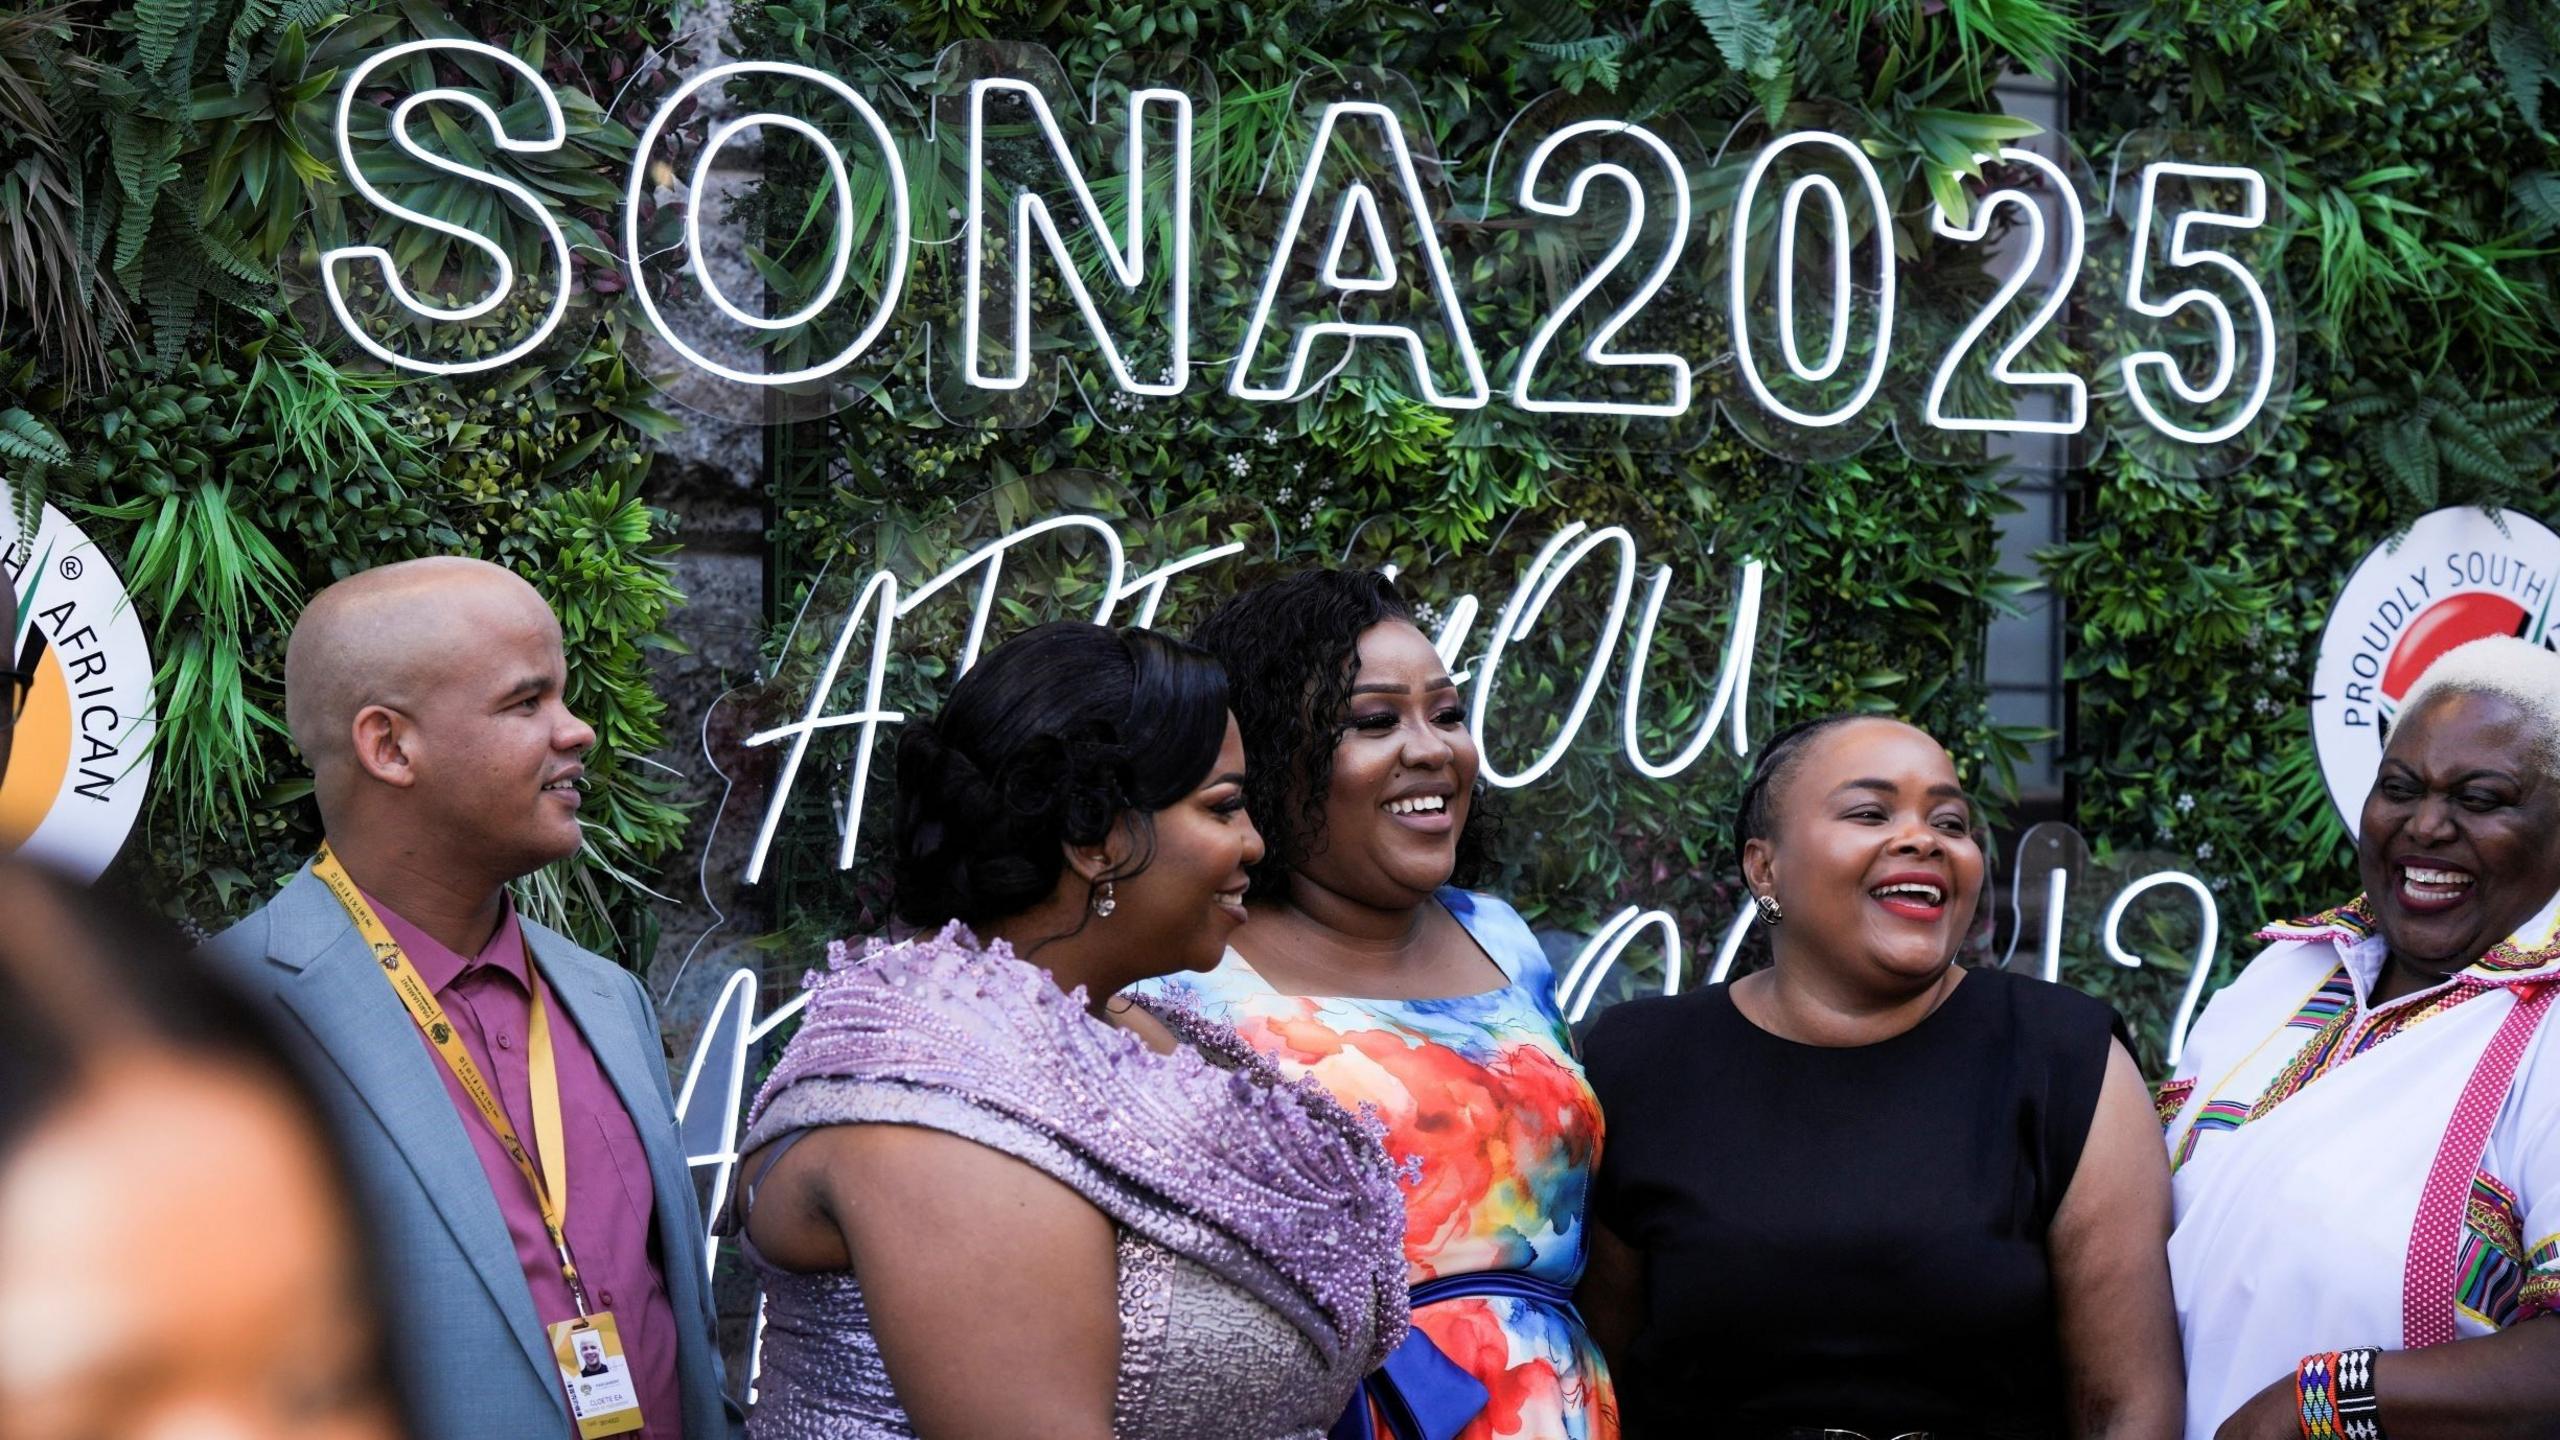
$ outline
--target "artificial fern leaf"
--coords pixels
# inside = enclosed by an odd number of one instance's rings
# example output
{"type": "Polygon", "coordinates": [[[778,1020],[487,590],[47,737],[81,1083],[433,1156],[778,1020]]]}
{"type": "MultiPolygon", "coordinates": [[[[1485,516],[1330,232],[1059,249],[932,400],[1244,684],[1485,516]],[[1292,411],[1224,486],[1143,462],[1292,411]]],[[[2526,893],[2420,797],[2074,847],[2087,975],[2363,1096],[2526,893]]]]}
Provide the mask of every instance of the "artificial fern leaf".
{"type": "Polygon", "coordinates": [[[342,13],[345,7],[344,0],[287,0],[280,11],[274,29],[278,33],[290,28],[298,28],[307,34],[319,28],[323,22],[342,13]]]}
{"type": "Polygon", "coordinates": [[[1780,33],[1763,0],[1690,0],[1692,10],[1705,26],[1729,68],[1741,75],[1761,76],[1777,54],[1780,33]]]}
{"type": "Polygon", "coordinates": [[[205,257],[219,271],[250,286],[270,287],[278,283],[272,271],[259,260],[239,233],[235,223],[227,213],[198,229],[196,236],[205,257]]]}
{"type": "Polygon", "coordinates": [[[2543,428],[2560,405],[2546,397],[2517,397],[2504,400],[2483,403],[2475,408],[2474,417],[2492,443],[2504,450],[2519,440],[2543,428]]]}
{"type": "Polygon", "coordinates": [[[2538,239],[2560,233],[2560,175],[2548,170],[2534,170],[2516,176],[2510,184],[2510,197],[2517,215],[2531,237],[2538,239]]]}
{"type": "Polygon", "coordinates": [[[1678,106],[1704,78],[1701,68],[1695,65],[1675,63],[1660,66],[1626,104],[1627,119],[1640,122],[1651,119],[1678,106]]]}
{"type": "Polygon", "coordinates": [[[235,96],[243,89],[248,75],[254,46],[263,38],[278,14],[277,0],[242,0],[241,7],[232,24],[228,39],[226,61],[226,77],[235,96]]]}
{"type": "Polygon", "coordinates": [[[2522,476],[2489,436],[2459,409],[2448,409],[2436,415],[2433,430],[2444,467],[2458,476],[2501,491],[2519,483],[2522,476]]]}
{"type": "Polygon", "coordinates": [[[1592,23],[1586,8],[1575,0],[1517,0],[1511,9],[1511,21],[1535,43],[1574,41],[1591,35],[1592,23]]]}
{"type": "Polygon", "coordinates": [[[51,426],[21,408],[0,409],[0,456],[38,466],[67,465],[72,457],[68,445],[51,426]]]}
{"type": "Polygon", "coordinates": [[[1623,36],[1612,34],[1586,37],[1578,40],[1555,42],[1534,42],[1524,47],[1530,52],[1557,61],[1588,62],[1610,59],[1623,51],[1626,42],[1623,36]]]}
{"type": "Polygon", "coordinates": [[[2547,34],[2525,12],[2525,5],[2511,2],[2490,19],[2487,35],[2492,58],[2501,71],[2510,96],[2527,128],[2542,133],[2542,94],[2545,84],[2560,78],[2560,57],[2556,57],[2547,34]]]}
{"type": "Polygon", "coordinates": [[[2439,491],[2440,471],[2436,447],[2424,434],[2408,426],[2394,426],[2380,432],[2380,450],[2390,480],[2421,509],[2435,508],[2439,491]]]}
{"type": "Polygon", "coordinates": [[[133,10],[136,27],[138,57],[145,71],[156,73],[166,66],[180,43],[196,27],[197,0],[136,0],[133,10]]]}

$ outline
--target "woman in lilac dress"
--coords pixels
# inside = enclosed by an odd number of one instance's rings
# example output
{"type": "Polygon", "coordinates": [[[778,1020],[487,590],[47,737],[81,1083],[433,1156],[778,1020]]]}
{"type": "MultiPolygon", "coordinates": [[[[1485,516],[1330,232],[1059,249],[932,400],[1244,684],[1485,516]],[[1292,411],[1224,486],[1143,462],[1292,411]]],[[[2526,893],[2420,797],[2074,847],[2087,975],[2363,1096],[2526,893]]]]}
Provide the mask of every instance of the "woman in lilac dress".
{"type": "Polygon", "coordinates": [[[1058,623],[998,648],[957,684],[939,718],[910,727],[898,753],[897,908],[928,936],[893,945],[833,946],[802,1025],[755,1104],[745,1145],[744,1238],[767,1291],[755,1439],[918,1437],[924,1440],[1315,1440],[1405,1330],[1400,1203],[1377,1123],[1280,1074],[1231,1034],[1173,1006],[1113,1002],[1135,980],[1217,963],[1263,845],[1243,807],[1243,755],[1218,665],[1199,650],[1147,632],[1058,623]]]}

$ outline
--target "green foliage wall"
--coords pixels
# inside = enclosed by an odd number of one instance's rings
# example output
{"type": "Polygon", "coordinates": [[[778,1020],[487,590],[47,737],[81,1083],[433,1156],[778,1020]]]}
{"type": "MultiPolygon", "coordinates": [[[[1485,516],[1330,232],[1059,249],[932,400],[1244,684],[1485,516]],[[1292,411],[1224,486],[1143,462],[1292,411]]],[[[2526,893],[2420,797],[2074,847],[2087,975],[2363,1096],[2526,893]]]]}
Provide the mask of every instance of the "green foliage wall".
{"type": "MultiPolygon", "coordinates": [[[[1070,393],[1043,421],[1010,430],[952,426],[927,403],[921,345],[869,400],[778,435],[778,554],[786,615],[815,571],[865,557],[883,530],[911,536],[962,499],[1077,468],[1099,473],[1129,511],[1250,517],[1252,545],[1275,568],[1395,559],[1428,597],[1455,575],[1480,576],[1499,533],[1511,567],[1567,522],[1624,523],[1662,543],[1688,586],[1725,579],[1702,553],[1762,555],[1777,573],[1785,648],[1763,726],[1843,708],[1900,713],[1933,730],[1994,798],[2026,737],[1990,724],[1979,674],[1986,621],[2030,580],[1998,572],[1994,523],[2007,505],[1990,470],[1914,464],[1886,437],[1851,459],[1803,466],[1770,457],[1725,425],[1686,452],[1578,443],[1563,430],[1438,412],[1356,380],[1258,433],[1206,401],[1157,406],[1124,433],[1087,415],[1070,393]]],[[[1095,6],[788,0],[741,12],[729,50],[881,78],[871,93],[903,134],[922,134],[937,54],[948,41],[987,36],[1048,46],[1076,84],[1132,64],[1151,77],[1205,66],[1220,98],[1201,115],[1203,151],[1215,146],[1203,273],[1254,277],[1274,218],[1254,212],[1266,157],[1303,120],[1291,88],[1302,78],[1379,67],[1411,79],[1452,195],[1482,195],[1505,127],[1530,103],[1563,91],[1583,112],[1689,125],[1710,148],[1738,121],[1814,127],[1847,111],[1893,190],[1897,240],[1908,241],[1956,160],[2015,129],[1989,95],[2001,73],[2055,54],[2071,27],[2039,4],[1791,6],[1755,3],[1240,3],[1224,0],[1095,6]]],[[[1694,782],[1638,794],[1604,705],[1557,782],[1511,800],[1508,888],[1536,918],[1586,932],[1623,903],[1677,915],[1701,970],[1734,910],[1728,814],[1739,780],[1721,749],[1694,782]]],[[[833,816],[812,804],[800,822],[816,834],[811,873],[791,891],[798,918],[822,930],[866,929],[880,919],[877,876],[831,882],[833,816]]],[[[1522,333],[1556,298],[1541,285],[1485,283],[1507,256],[1497,225],[1453,241],[1479,332],[1522,333]]],[[[1691,589],[1694,647],[1655,666],[1714,678],[1726,596],[1691,589]]],[[[918,145],[905,161],[928,218],[954,186],[950,156],[918,145]]],[[[1653,754],[1677,750],[1696,716],[1666,702],[1645,723],[1653,754]]],[[[955,298],[918,277],[904,303],[923,322],[951,330],[955,298]]],[[[1703,283],[1726,255],[1724,233],[1702,229],[1688,253],[1703,283]]],[[[818,253],[777,245],[767,275],[817,267],[818,253]]],[[[1507,570],[1474,589],[1495,606],[1513,578],[1507,570]]],[[[1982,294],[1942,278],[1951,302],[1982,294]]],[[[772,213],[796,218],[807,206],[784,198],[772,213]]]]}
{"type": "MultiPolygon", "coordinates": [[[[1994,80],[2025,67],[2064,69],[2087,155],[2140,128],[2209,130],[2282,156],[2298,339],[2291,413],[2272,447],[2223,480],[2164,479],[2112,448],[2080,480],[2073,536],[2028,577],[1997,574],[1992,529],[2004,503],[1989,472],[1912,463],[1886,440],[1850,460],[1801,466],[1770,459],[1725,427],[1685,454],[1575,446],[1529,428],[1488,437],[1372,388],[1345,386],[1275,445],[1203,423],[1117,433],[1067,409],[1020,430],[953,427],[918,400],[868,403],[776,433],[778,570],[797,584],[886,524],[922,528],[964,499],[1074,468],[1108,476],[1130,510],[1259,516],[1281,563],[1394,556],[1441,566],[1480,561],[1505,522],[1538,534],[1577,517],[1756,548],[1780,569],[1787,648],[1773,719],[1847,707],[1898,711],[1937,731],[1992,794],[2022,739],[1988,724],[1979,677],[1984,621],[2025,585],[2050,584],[2072,624],[2078,823],[2103,847],[2175,850],[2221,884],[2229,934],[2260,915],[2327,904],[2353,884],[2311,755],[2302,692],[2327,601],[2370,544],[2434,505],[2485,502],[2560,513],[2550,386],[2560,225],[2560,20],[2537,0],[2104,0],[2083,12],[2037,0],[1282,1],[1072,5],[1053,0],[779,0],[736,9],[729,54],[859,65],[904,135],[924,132],[923,87],[947,43],[986,37],[1047,45],[1079,82],[1135,54],[1205,66],[1222,96],[1210,123],[1232,144],[1212,205],[1241,206],[1301,76],[1376,65],[1412,78],[1455,189],[1480,188],[1503,124],[1555,91],[1598,114],[1682,118],[1711,143],[1729,123],[1852,122],[1886,176],[1904,249],[1997,121],[1994,80]]],[[[672,79],[647,63],[680,23],[670,7],[539,0],[514,10],[295,0],[158,0],[136,7],[67,5],[0,16],[0,465],[22,495],[46,493],[120,553],[165,661],[160,796],[125,867],[207,924],[243,909],[313,838],[276,717],[281,621],[311,588],[362,564],[428,550],[490,554],[540,575],[568,616],[578,703],[607,722],[597,861],[549,888],[596,935],[638,913],[616,876],[673,846],[681,818],[626,760],[663,742],[637,659],[670,605],[660,524],[641,501],[645,437],[667,425],[609,323],[570,366],[477,384],[378,380],[287,304],[275,281],[331,216],[330,83],[357,53],[446,26],[533,54],[570,100],[579,152],[605,162],[549,178],[580,239],[597,233],[635,120],[672,79]]],[[[1622,821],[1568,786],[1551,811],[1525,813],[1545,894],[1661,904],[1711,936],[1727,907],[1721,770],[1653,816],[1622,821]]],[[[812,924],[862,922],[863,890],[799,890],[812,924]]],[[[2182,977],[2166,967],[2104,981],[2148,1014],[2182,977]]],[[[1527,292],[1480,300],[1489,325],[1537,303],[1527,292]]],[[[881,393],[923,394],[914,353],[881,393]]],[[[919,318],[947,318],[948,295],[924,286],[919,318]]],[[[580,281],[607,294],[624,280],[597,264],[580,281]]]]}
{"type": "MultiPolygon", "coordinates": [[[[152,640],[159,715],[151,802],[118,870],[172,911],[207,929],[247,911],[309,854],[319,835],[304,773],[281,725],[282,653],[291,621],[310,592],[354,570],[427,553],[477,554],[533,578],[564,618],[571,705],[598,727],[585,856],[527,882],[527,903],[633,964],[646,958],[646,909],[625,876],[649,870],[678,839],[683,819],[652,772],[631,762],[662,744],[661,710],[640,658],[676,600],[661,523],[641,498],[649,435],[671,426],[607,327],[565,365],[443,380],[393,378],[353,363],[324,313],[293,307],[284,275],[308,254],[341,185],[329,135],[341,75],[361,56],[423,34],[460,32],[521,41],[565,93],[590,153],[628,154],[630,133],[597,103],[671,33],[666,6],[594,7],[568,0],[537,12],[306,0],[148,0],[139,6],[57,5],[0,16],[0,469],[23,506],[46,500],[74,517],[118,562],[152,640]]],[[[564,205],[593,207],[616,193],[593,166],[555,193],[564,205]]]]}
{"type": "Polygon", "coordinates": [[[2529,0],[2448,4],[2319,0],[2233,4],[2167,2],[2109,6],[2077,84],[2082,142],[2095,154],[2126,129],[2165,125],[2249,137],[2282,154],[2293,230],[2284,265],[2298,308],[2297,374],[2290,419],[2276,443],[2229,479],[2188,484],[2109,462],[2087,476],[2076,538],[2045,558],[2075,631],[2070,671],[2078,683],[2079,824],[2093,839],[2185,853],[2224,889],[2228,956],[2249,954],[2245,931],[2264,918],[2311,913],[2356,892],[2352,850],[2319,779],[2306,707],[2313,658],[2328,608],[2363,555],[2430,508],[2464,504],[2504,505],[2549,523],[2560,518],[2551,363],[2560,349],[2560,142],[2560,10],[2529,0]]]}

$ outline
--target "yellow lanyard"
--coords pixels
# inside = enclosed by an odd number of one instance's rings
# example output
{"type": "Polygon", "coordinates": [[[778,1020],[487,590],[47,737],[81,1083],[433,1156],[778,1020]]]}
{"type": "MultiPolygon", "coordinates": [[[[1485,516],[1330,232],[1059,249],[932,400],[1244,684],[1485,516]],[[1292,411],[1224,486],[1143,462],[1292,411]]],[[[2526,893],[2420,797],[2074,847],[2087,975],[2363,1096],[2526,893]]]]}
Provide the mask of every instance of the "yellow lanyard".
{"type": "Polygon", "coordinates": [[[530,995],[527,1053],[539,1169],[529,1155],[495,1093],[455,1031],[438,999],[324,842],[312,869],[348,912],[416,1026],[448,1068],[530,1186],[579,1315],[590,1314],[583,1286],[569,1249],[565,1228],[568,1186],[559,1085],[542,979],[527,960],[530,995]]]}

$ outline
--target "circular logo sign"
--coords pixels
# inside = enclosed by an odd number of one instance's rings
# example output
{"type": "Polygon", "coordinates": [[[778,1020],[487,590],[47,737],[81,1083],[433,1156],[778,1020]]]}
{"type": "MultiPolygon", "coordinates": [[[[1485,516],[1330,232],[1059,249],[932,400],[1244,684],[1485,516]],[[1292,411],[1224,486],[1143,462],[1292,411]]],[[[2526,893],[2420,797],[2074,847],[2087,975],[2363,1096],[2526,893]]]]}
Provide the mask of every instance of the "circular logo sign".
{"type": "Polygon", "coordinates": [[[2377,547],[2355,570],[2331,612],[2318,649],[2311,708],[2316,749],[2328,790],[2350,834],[2356,831],[2392,719],[2412,686],[2434,660],[2461,643],[2493,636],[2512,636],[2555,647],[2555,592],[2560,592],[2560,536],[2525,514],[2504,511],[2503,527],[2476,508],[2436,510],[2419,520],[2396,546],[2377,547]]]}
{"type": "Polygon", "coordinates": [[[0,853],[18,852],[83,880],[95,878],[115,858],[138,816],[149,781],[153,667],[142,625],[113,567],[82,531],[52,506],[43,506],[32,533],[21,529],[18,502],[0,484],[0,578],[16,595],[15,627],[0,633],[0,669],[18,669],[32,678],[12,731],[6,770],[0,773],[0,853]]]}

